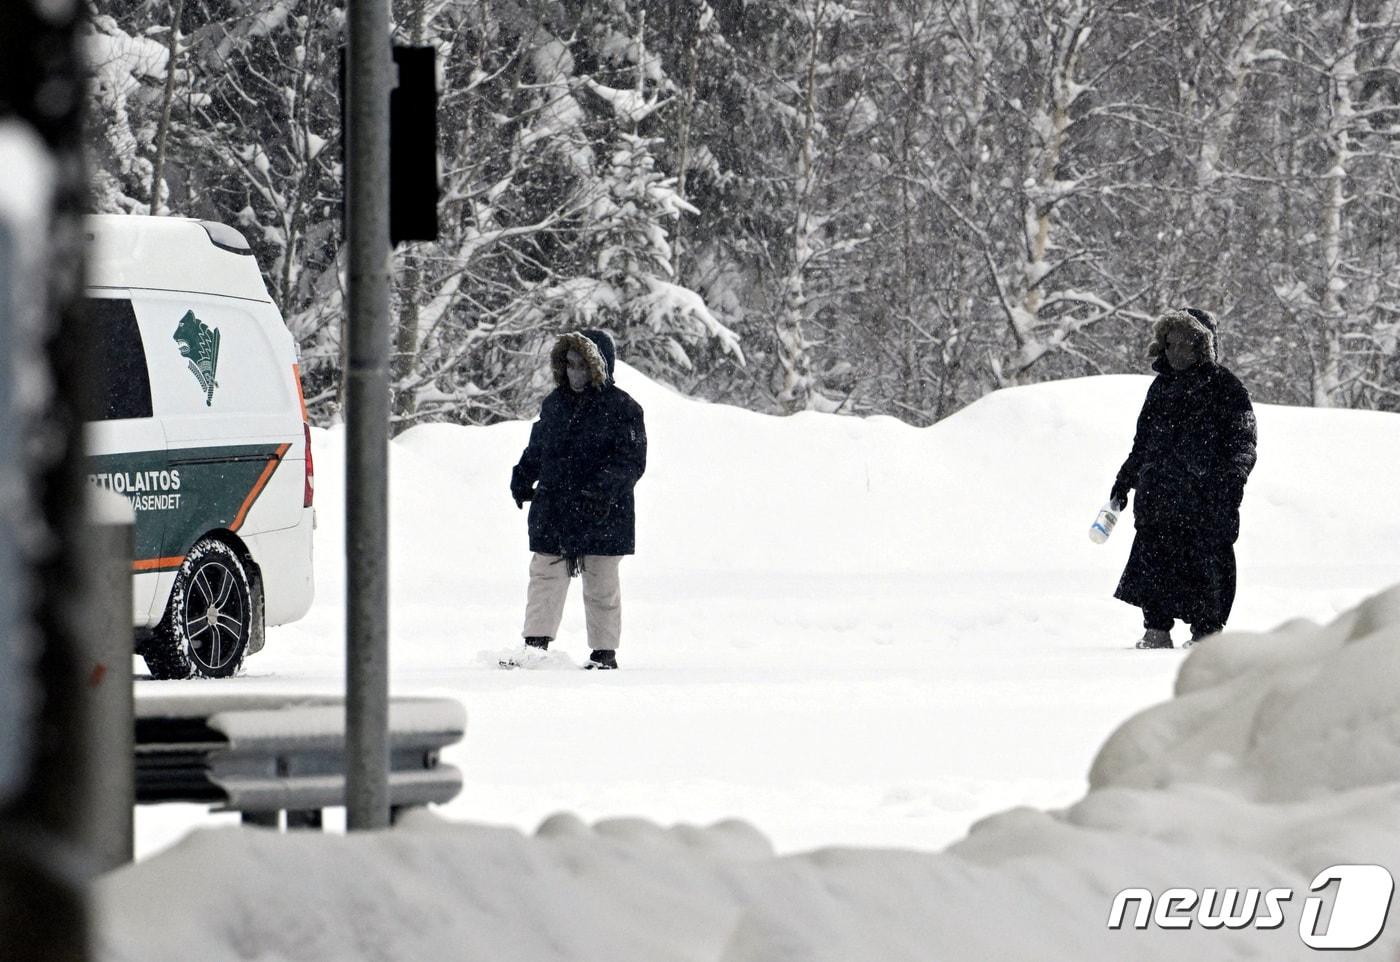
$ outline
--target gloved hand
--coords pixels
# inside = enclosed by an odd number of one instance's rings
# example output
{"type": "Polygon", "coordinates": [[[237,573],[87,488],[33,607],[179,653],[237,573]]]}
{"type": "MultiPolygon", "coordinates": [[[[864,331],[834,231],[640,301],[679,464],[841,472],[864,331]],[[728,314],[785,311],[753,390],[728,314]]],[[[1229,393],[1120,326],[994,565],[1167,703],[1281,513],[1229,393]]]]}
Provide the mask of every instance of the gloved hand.
{"type": "Polygon", "coordinates": [[[534,491],[533,487],[512,487],[512,495],[518,509],[523,508],[523,502],[533,500],[534,496],[534,491]]]}
{"type": "Polygon", "coordinates": [[[1121,511],[1127,506],[1130,487],[1126,484],[1122,482],[1115,482],[1110,494],[1110,503],[1114,510],[1121,511]]]}

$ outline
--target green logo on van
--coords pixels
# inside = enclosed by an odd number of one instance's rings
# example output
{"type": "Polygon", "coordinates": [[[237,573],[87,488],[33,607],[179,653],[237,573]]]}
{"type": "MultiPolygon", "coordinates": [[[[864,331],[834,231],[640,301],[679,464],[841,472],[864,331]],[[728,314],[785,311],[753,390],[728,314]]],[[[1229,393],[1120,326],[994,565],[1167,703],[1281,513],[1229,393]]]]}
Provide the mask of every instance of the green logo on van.
{"type": "Polygon", "coordinates": [[[206,406],[212,406],[212,397],[217,384],[216,377],[220,340],[220,332],[201,322],[191,309],[185,313],[178,325],[173,337],[181,353],[188,361],[190,369],[206,393],[206,406]]]}

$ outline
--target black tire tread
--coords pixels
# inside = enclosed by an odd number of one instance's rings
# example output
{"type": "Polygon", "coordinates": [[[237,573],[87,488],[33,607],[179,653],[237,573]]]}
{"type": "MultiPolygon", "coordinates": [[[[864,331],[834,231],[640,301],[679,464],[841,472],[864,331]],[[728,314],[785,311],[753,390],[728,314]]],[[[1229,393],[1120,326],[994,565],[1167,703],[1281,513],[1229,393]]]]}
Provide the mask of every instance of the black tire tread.
{"type": "Polygon", "coordinates": [[[253,582],[248,575],[247,567],[235,549],[217,538],[205,538],[196,543],[181,565],[163,617],[143,649],[142,654],[152,678],[161,680],[200,677],[228,677],[238,673],[248,652],[248,642],[252,635],[251,621],[239,651],[231,662],[221,670],[213,673],[201,671],[198,662],[189,655],[189,642],[180,629],[178,612],[183,600],[190,576],[202,559],[212,554],[229,563],[238,574],[248,598],[247,608],[250,620],[256,611],[253,582]]]}

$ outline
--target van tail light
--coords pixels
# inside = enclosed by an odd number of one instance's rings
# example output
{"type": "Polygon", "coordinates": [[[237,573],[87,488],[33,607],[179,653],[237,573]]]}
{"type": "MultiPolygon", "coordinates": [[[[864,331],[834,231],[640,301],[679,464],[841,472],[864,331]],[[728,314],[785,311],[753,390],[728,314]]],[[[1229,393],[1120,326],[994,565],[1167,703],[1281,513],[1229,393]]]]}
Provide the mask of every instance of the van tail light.
{"type": "Polygon", "coordinates": [[[311,436],[309,423],[304,422],[305,439],[304,482],[304,508],[309,508],[313,506],[314,490],[314,466],[312,452],[311,436]]]}

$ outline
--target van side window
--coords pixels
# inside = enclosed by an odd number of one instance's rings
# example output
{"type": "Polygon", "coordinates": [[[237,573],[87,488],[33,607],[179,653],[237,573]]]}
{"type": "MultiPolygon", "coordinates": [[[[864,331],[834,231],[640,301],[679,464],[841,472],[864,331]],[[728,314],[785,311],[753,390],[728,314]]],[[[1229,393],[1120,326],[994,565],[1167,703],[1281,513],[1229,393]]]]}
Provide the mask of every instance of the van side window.
{"type": "Polygon", "coordinates": [[[110,420],[152,417],[152,402],[149,376],[144,349],[132,304],[128,299],[88,298],[87,303],[97,344],[94,360],[94,370],[99,390],[96,416],[98,420],[110,420]]]}

